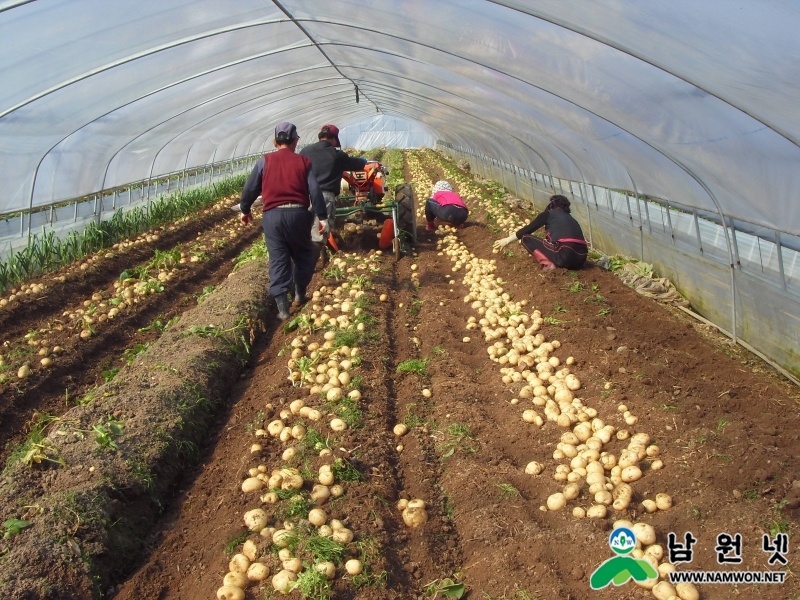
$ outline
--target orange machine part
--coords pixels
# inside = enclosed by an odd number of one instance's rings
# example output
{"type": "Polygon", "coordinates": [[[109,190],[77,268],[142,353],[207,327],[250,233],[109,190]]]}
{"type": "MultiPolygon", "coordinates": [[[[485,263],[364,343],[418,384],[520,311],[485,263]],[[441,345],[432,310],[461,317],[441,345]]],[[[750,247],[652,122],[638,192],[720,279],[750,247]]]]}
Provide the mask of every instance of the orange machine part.
{"type": "Polygon", "coordinates": [[[391,247],[394,236],[394,228],[393,219],[389,218],[384,221],[379,241],[379,246],[382,250],[391,247]]]}

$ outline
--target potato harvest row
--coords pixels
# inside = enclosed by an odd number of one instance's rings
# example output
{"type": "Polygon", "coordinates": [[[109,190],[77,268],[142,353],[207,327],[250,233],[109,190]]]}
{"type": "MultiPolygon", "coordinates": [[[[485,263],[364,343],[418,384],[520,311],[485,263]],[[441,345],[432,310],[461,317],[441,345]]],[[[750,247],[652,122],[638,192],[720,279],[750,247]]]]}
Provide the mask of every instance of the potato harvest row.
{"type": "Polygon", "coordinates": [[[359,599],[457,598],[527,600],[613,598],[794,600],[800,596],[794,539],[800,501],[798,392],[754,358],[680,312],[637,295],[613,274],[589,264],[581,270],[544,273],[518,243],[493,251],[491,242],[516,230],[533,216],[495,182],[481,180],[435,151],[388,152],[393,181],[412,183],[417,197],[419,238],[412,254],[399,259],[378,249],[378,224],[347,228],[344,244],[310,284],[311,301],[281,324],[264,289],[266,262],[259,228],[239,225],[233,196],[8,291],[0,303],[0,424],[5,468],[0,484],[4,537],[0,543],[0,586],[4,598],[214,598],[233,600],[272,598],[359,599]],[[618,525],[633,529],[639,545],[630,553],[659,573],[657,580],[592,591],[591,576],[612,555],[608,536],[618,525]],[[471,209],[466,228],[425,231],[422,207],[434,183],[447,179],[471,209]],[[669,572],[732,570],[787,573],[782,584],[671,584],[669,572]],[[741,536],[740,564],[719,563],[719,535],[741,536]],[[778,540],[788,535],[787,566],[769,564],[763,539],[778,540]],[[688,531],[695,539],[691,561],[670,561],[669,535],[682,543],[688,531]]]}

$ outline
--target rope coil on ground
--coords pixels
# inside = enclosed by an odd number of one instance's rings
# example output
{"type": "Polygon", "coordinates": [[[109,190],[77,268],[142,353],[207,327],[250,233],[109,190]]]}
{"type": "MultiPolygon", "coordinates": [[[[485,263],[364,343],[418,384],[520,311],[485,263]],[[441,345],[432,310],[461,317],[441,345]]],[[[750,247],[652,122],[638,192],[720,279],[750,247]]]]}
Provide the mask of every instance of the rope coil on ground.
{"type": "Polygon", "coordinates": [[[655,277],[652,264],[641,262],[628,262],[616,268],[612,261],[606,255],[597,260],[597,265],[604,269],[614,271],[620,278],[624,284],[632,288],[639,294],[656,300],[660,302],[690,308],[690,302],[680,294],[669,279],[662,277],[655,277]]]}

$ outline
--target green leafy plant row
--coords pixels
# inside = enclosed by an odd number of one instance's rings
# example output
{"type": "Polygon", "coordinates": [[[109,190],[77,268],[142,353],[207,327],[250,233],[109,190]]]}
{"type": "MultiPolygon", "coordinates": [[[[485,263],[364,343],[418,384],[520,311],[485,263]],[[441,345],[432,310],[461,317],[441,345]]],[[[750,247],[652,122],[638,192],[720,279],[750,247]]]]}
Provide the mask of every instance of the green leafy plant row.
{"type": "MultiPolygon", "coordinates": [[[[132,237],[157,226],[172,222],[212,204],[221,198],[239,193],[248,174],[241,174],[201,187],[177,191],[144,207],[139,207],[126,212],[118,209],[110,219],[91,224],[82,232],[72,231],[63,239],[56,236],[54,230],[46,231],[43,226],[42,233],[32,235],[24,248],[12,252],[6,260],[0,262],[0,293],[29,279],[57,269],[118,242],[132,237]]],[[[164,261],[170,257],[161,257],[164,261]]]]}

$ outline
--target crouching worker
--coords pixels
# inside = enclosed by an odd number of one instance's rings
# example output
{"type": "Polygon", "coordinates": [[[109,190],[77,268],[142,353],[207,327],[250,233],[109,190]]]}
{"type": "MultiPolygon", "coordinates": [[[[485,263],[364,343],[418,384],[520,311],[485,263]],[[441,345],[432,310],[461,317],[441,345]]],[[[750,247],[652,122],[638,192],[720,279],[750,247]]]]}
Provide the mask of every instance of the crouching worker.
{"type": "Polygon", "coordinates": [[[307,302],[306,289],[313,275],[316,253],[311,238],[311,227],[315,214],[319,219],[319,230],[322,235],[328,232],[328,216],[324,198],[308,158],[295,153],[299,136],[294,124],[283,122],[276,127],[274,145],[278,150],[259,159],[245,184],[240,201],[241,219],[245,226],[252,221],[251,206],[261,193],[263,205],[262,225],[269,254],[269,292],[275,299],[280,319],[284,320],[290,317],[288,292],[293,289],[295,301],[300,304],[307,302]]]}
{"type": "Polygon", "coordinates": [[[454,192],[450,184],[446,181],[437,181],[433,187],[432,192],[432,197],[428,199],[425,205],[426,227],[427,231],[434,231],[436,227],[434,222],[436,218],[448,224],[462,229],[469,213],[465,203],[459,195],[454,192]]]}
{"type": "Polygon", "coordinates": [[[551,271],[557,267],[575,270],[581,268],[585,262],[588,248],[580,226],[570,213],[570,201],[562,195],[553,195],[544,211],[537,216],[533,221],[510,236],[494,242],[493,247],[498,250],[518,239],[541,265],[543,271],[551,271]],[[546,233],[546,239],[536,238],[530,234],[544,226],[546,233]]]}

